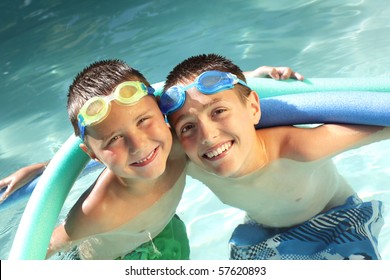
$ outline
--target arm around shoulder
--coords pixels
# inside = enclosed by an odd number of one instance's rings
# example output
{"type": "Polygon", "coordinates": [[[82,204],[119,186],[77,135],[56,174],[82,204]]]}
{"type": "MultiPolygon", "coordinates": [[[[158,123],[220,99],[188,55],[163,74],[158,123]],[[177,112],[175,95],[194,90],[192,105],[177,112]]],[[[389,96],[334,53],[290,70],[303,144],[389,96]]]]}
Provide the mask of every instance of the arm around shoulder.
{"type": "Polygon", "coordinates": [[[326,124],[315,128],[294,128],[289,131],[287,135],[288,140],[285,149],[286,154],[298,160],[307,161],[311,161],[333,156],[344,151],[360,147],[365,145],[383,140],[389,139],[389,128],[380,127],[378,126],[356,125],[348,125],[326,124]]]}

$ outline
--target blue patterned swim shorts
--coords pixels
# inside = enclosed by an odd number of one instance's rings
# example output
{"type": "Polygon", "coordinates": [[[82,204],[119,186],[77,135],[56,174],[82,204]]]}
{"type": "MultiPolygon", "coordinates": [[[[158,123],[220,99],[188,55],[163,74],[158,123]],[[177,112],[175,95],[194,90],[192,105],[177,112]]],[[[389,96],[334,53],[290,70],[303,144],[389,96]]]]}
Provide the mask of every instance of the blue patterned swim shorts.
{"type": "Polygon", "coordinates": [[[253,221],[239,225],[234,231],[230,240],[230,258],[236,260],[335,260],[358,259],[381,259],[378,249],[378,235],[383,225],[382,208],[382,202],[378,201],[363,202],[356,194],[348,198],[344,205],[333,208],[326,212],[322,213],[299,225],[287,228],[275,228],[265,227],[253,221]]]}

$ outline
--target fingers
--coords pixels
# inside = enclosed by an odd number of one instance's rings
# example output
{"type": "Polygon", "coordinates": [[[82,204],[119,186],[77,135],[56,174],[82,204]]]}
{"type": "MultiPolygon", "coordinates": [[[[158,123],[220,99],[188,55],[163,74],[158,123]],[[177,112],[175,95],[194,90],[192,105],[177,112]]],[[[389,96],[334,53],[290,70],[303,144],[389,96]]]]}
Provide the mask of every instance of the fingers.
{"type": "Polygon", "coordinates": [[[276,80],[279,80],[281,77],[280,73],[278,69],[273,67],[268,74],[270,77],[276,80]]]}
{"type": "Polygon", "coordinates": [[[296,78],[296,79],[301,81],[304,80],[304,76],[297,72],[292,72],[292,77],[296,78]]]}
{"type": "Polygon", "coordinates": [[[12,189],[12,184],[11,186],[12,180],[8,178],[4,178],[6,179],[0,180],[0,189],[6,188],[5,192],[4,192],[0,198],[0,203],[7,199],[10,194],[12,189]]]}
{"type": "Polygon", "coordinates": [[[301,81],[304,80],[304,76],[297,72],[294,72],[291,68],[287,67],[278,67],[266,66],[262,66],[252,71],[247,72],[243,72],[246,77],[270,77],[276,80],[286,80],[291,78],[296,79],[301,81]]]}
{"type": "Polygon", "coordinates": [[[11,180],[7,178],[3,178],[5,179],[0,180],[0,189],[4,189],[3,188],[8,186],[10,184],[11,180]]]}
{"type": "Polygon", "coordinates": [[[280,74],[281,79],[284,80],[288,79],[290,78],[293,71],[290,68],[286,67],[282,67],[280,70],[281,73],[280,74]]]}
{"type": "Polygon", "coordinates": [[[275,79],[288,80],[286,79],[294,78],[301,81],[304,80],[304,76],[297,72],[294,72],[291,68],[287,67],[275,67],[277,68],[273,68],[271,72],[272,73],[271,77],[275,79]]]}
{"type": "Polygon", "coordinates": [[[5,192],[4,192],[2,196],[0,198],[0,204],[7,199],[9,195],[5,192]]]}
{"type": "Polygon", "coordinates": [[[5,191],[0,198],[0,204],[5,200],[7,199],[10,194],[10,193],[12,189],[10,185],[9,186],[5,191]]]}

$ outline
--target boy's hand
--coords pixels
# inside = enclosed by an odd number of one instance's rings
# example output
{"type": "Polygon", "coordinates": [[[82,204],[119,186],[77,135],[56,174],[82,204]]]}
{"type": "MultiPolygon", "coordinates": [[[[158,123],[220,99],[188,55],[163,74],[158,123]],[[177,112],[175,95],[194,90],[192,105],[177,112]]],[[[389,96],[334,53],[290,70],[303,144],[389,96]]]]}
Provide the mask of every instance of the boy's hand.
{"type": "Polygon", "coordinates": [[[5,192],[4,192],[0,198],[0,204],[6,199],[14,192],[29,182],[33,179],[40,173],[45,169],[46,163],[37,163],[39,164],[34,164],[20,169],[7,177],[3,178],[0,182],[0,189],[6,188],[5,192]]]}
{"type": "Polygon", "coordinates": [[[244,72],[245,77],[270,77],[276,80],[285,80],[290,78],[294,78],[301,81],[304,80],[304,76],[297,72],[294,72],[291,68],[287,67],[278,67],[266,66],[262,66],[252,71],[244,72]]]}

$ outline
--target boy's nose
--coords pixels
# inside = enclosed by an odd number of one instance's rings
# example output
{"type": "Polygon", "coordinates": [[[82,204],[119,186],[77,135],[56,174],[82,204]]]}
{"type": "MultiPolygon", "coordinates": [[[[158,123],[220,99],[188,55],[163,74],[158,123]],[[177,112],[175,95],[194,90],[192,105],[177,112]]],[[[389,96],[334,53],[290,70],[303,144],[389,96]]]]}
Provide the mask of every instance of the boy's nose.
{"type": "Polygon", "coordinates": [[[206,145],[214,142],[218,135],[218,130],[212,122],[204,122],[199,124],[200,141],[202,144],[206,144],[206,145]]]}
{"type": "Polygon", "coordinates": [[[144,146],[144,137],[143,133],[140,132],[136,134],[134,133],[129,133],[127,137],[128,146],[129,148],[129,152],[132,154],[137,154],[144,146]]]}

